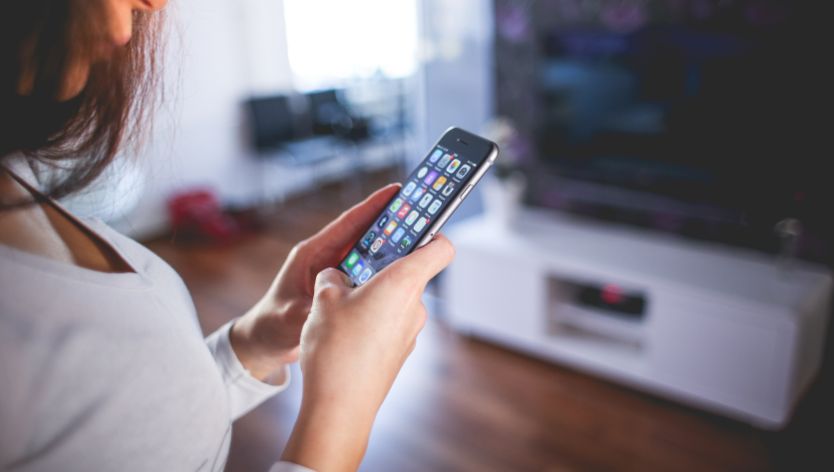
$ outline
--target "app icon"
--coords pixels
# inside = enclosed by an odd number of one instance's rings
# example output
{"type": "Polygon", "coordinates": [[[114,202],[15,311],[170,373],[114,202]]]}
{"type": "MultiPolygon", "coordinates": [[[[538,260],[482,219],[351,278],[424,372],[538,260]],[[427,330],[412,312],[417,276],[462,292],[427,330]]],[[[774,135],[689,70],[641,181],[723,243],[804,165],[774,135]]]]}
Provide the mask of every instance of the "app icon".
{"type": "Polygon", "coordinates": [[[439,199],[435,199],[429,207],[428,212],[432,215],[436,214],[443,202],[439,199]]]}
{"type": "Polygon", "coordinates": [[[362,240],[360,244],[364,249],[368,249],[370,246],[372,242],[376,237],[377,236],[377,232],[373,230],[370,230],[365,236],[362,240]]]}
{"type": "Polygon", "coordinates": [[[453,182],[449,182],[446,186],[441,193],[442,193],[443,196],[447,196],[448,197],[454,191],[455,187],[455,183],[453,182]]]}
{"type": "Polygon", "coordinates": [[[461,161],[457,159],[454,159],[449,165],[446,169],[448,173],[454,173],[456,169],[457,170],[460,165],[461,161]]]}
{"type": "Polygon", "coordinates": [[[456,175],[457,178],[463,178],[467,175],[471,168],[471,166],[469,165],[463,165],[458,171],[456,175]]]}
{"type": "Polygon", "coordinates": [[[439,191],[447,181],[447,179],[445,176],[441,176],[433,183],[432,187],[435,191],[439,191]]]}
{"type": "Polygon", "coordinates": [[[432,154],[429,159],[429,162],[433,164],[434,163],[436,163],[443,153],[444,152],[440,149],[436,149],[432,154]]]}
{"type": "Polygon", "coordinates": [[[360,259],[353,267],[351,270],[352,275],[357,276],[360,274],[364,267],[364,262],[360,259]]]}
{"type": "Polygon", "coordinates": [[[411,201],[416,201],[425,193],[426,189],[427,188],[421,187],[416,188],[410,197],[411,201]]]}
{"type": "Polygon", "coordinates": [[[392,243],[398,243],[405,233],[405,230],[401,227],[394,232],[394,233],[391,238],[392,243]]]}
{"type": "Polygon", "coordinates": [[[406,216],[411,208],[411,204],[405,203],[400,209],[397,213],[397,218],[402,219],[406,216]]]}
{"type": "Polygon", "coordinates": [[[422,208],[425,208],[432,200],[432,196],[431,194],[427,194],[423,196],[423,198],[419,201],[418,205],[422,208]]]}
{"type": "Polygon", "coordinates": [[[410,236],[406,236],[401,240],[399,245],[400,249],[407,249],[412,243],[410,236]]]}
{"type": "Polygon", "coordinates": [[[417,184],[413,182],[408,182],[404,188],[403,187],[402,194],[403,196],[407,196],[411,194],[417,186],[417,184]]]}
{"type": "Polygon", "coordinates": [[[427,185],[431,185],[438,176],[439,172],[432,170],[426,177],[423,182],[427,185]]]}
{"type": "Polygon", "coordinates": [[[368,281],[371,276],[373,272],[372,268],[368,267],[363,270],[362,272],[358,278],[358,282],[359,284],[363,284],[368,281]]]}
{"type": "Polygon", "coordinates": [[[386,214],[382,216],[381,216],[377,223],[377,226],[380,228],[384,227],[387,222],[388,222],[389,218],[390,217],[386,214]]]}
{"type": "Polygon", "coordinates": [[[449,163],[453,156],[449,154],[445,154],[442,159],[437,163],[438,167],[442,169],[443,168],[449,163]]]}
{"type": "Polygon", "coordinates": [[[426,175],[428,171],[428,167],[424,167],[426,166],[422,167],[421,167],[417,173],[417,178],[422,178],[426,175]]]}
{"type": "Polygon", "coordinates": [[[402,198],[396,198],[392,203],[388,209],[392,212],[396,212],[402,205],[404,201],[402,198]]]}
{"type": "Polygon", "coordinates": [[[427,217],[421,217],[415,224],[413,228],[413,230],[418,232],[422,230],[426,225],[429,221],[427,217]]]}
{"type": "Polygon", "coordinates": [[[370,249],[370,251],[372,254],[377,252],[382,246],[384,242],[384,238],[381,237],[376,239],[370,249]]]}
{"type": "Polygon", "coordinates": [[[384,230],[385,237],[386,236],[390,236],[390,235],[396,228],[398,224],[397,221],[393,220],[388,223],[388,224],[384,230]]]}
{"type": "Polygon", "coordinates": [[[356,250],[352,250],[347,259],[346,260],[345,264],[347,268],[351,268],[359,259],[360,256],[356,250]]]}
{"type": "Polygon", "coordinates": [[[406,225],[410,225],[416,220],[419,215],[419,211],[413,210],[404,221],[406,225]]]}

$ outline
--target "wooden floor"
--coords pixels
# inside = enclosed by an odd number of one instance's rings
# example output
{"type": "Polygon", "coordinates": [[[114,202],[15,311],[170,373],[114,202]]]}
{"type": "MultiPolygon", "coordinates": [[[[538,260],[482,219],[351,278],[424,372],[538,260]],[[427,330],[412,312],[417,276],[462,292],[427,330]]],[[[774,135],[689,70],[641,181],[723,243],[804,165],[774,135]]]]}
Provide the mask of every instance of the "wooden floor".
{"type": "MultiPolygon", "coordinates": [[[[770,433],[681,406],[559,366],[533,359],[480,341],[461,337],[444,325],[441,313],[435,313],[379,414],[362,468],[368,471],[476,471],[648,470],[691,471],[718,470],[834,470],[834,425],[831,348],[824,364],[824,373],[801,404],[794,421],[784,432],[770,433]]],[[[359,197],[332,186],[312,196],[291,201],[269,218],[267,227],[230,246],[220,248],[190,244],[169,237],[147,243],[179,271],[192,292],[206,333],[243,312],[262,295],[294,242],[314,232],[359,197]]],[[[295,380],[287,391],[267,402],[236,423],[227,471],[264,471],[278,458],[294,422],[300,402],[300,372],[294,367],[295,380]]],[[[364,193],[386,181],[384,174],[365,183],[364,193]]]]}

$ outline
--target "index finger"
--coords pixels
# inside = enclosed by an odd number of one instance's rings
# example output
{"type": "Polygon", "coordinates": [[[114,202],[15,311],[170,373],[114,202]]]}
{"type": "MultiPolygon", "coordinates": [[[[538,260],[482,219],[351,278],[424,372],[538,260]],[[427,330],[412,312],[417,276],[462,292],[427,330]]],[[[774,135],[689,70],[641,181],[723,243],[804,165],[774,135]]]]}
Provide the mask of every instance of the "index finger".
{"type": "Polygon", "coordinates": [[[400,184],[395,183],[387,185],[376,191],[364,200],[350,208],[307,240],[314,244],[318,251],[334,251],[338,253],[346,252],[349,247],[356,242],[384,209],[388,202],[400,190],[400,184]]]}

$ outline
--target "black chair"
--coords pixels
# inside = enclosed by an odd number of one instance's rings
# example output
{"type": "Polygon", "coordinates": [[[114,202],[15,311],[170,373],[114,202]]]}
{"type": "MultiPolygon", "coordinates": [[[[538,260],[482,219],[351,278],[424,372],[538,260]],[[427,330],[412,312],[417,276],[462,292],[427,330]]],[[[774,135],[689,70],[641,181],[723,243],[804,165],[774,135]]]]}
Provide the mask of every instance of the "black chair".
{"type": "MultiPolygon", "coordinates": [[[[318,167],[339,156],[350,156],[350,177],[354,177],[362,170],[360,145],[371,137],[367,120],[353,115],[340,99],[340,91],[332,89],[297,95],[281,95],[254,97],[246,100],[245,105],[248,110],[251,145],[262,160],[287,166],[312,168],[313,185],[317,185],[323,173],[318,167]]],[[[264,198],[271,200],[268,181],[262,182],[264,198]]],[[[357,183],[357,178],[349,178],[351,182],[357,183]]],[[[264,179],[268,180],[264,172],[264,179]]]]}
{"type": "Polygon", "coordinates": [[[355,144],[370,138],[370,129],[368,120],[352,112],[340,97],[340,91],[333,89],[327,89],[306,94],[308,101],[310,114],[312,118],[312,130],[315,135],[332,135],[351,142],[355,144]]]}
{"type": "Polygon", "coordinates": [[[328,160],[337,155],[339,145],[332,133],[316,133],[315,129],[322,129],[310,112],[306,96],[275,95],[251,98],[245,101],[249,111],[251,142],[258,156],[264,159],[281,161],[285,164],[296,166],[306,166],[328,160]]]}
{"type": "Polygon", "coordinates": [[[251,98],[245,102],[250,116],[249,122],[253,147],[259,153],[269,153],[278,149],[281,145],[294,139],[297,134],[293,124],[294,120],[288,97],[284,95],[251,98]]]}

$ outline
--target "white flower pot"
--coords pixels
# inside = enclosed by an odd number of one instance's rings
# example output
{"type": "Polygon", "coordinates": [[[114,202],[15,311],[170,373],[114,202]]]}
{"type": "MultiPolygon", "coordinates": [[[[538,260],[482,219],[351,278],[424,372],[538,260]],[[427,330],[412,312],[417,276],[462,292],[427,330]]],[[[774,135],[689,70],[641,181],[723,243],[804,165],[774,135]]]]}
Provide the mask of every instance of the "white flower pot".
{"type": "Polygon", "coordinates": [[[486,217],[494,220],[501,227],[508,230],[513,227],[521,210],[526,181],[523,175],[518,172],[501,179],[493,177],[485,180],[481,192],[484,204],[486,217]]]}

